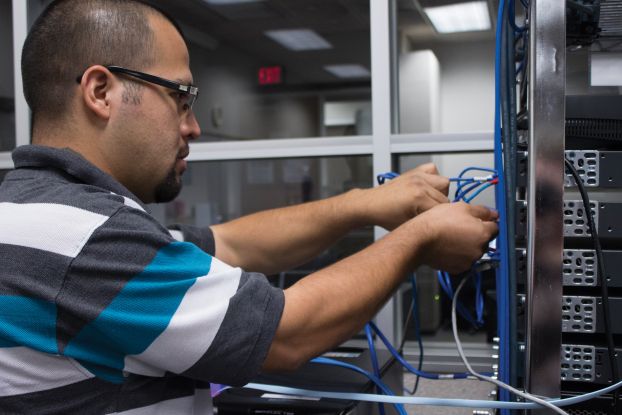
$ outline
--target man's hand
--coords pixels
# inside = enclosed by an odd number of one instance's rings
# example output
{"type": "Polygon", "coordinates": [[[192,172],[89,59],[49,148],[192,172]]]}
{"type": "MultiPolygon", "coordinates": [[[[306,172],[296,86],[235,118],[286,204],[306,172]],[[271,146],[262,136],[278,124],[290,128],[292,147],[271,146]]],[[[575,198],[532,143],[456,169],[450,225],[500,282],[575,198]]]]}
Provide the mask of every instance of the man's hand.
{"type": "Polygon", "coordinates": [[[498,234],[498,227],[495,222],[498,218],[498,213],[483,206],[471,205],[462,202],[450,204],[445,204],[432,208],[412,221],[419,222],[419,227],[423,227],[427,242],[422,250],[421,262],[434,268],[443,270],[452,273],[458,273],[466,270],[487,251],[488,243],[498,234]]]}
{"type": "Polygon", "coordinates": [[[365,212],[369,219],[369,223],[383,227],[389,230],[393,230],[401,224],[439,204],[448,202],[449,179],[439,175],[435,165],[431,163],[427,163],[405,173],[383,185],[364,191],[364,200],[365,212]]]}
{"type": "Polygon", "coordinates": [[[427,210],[361,251],[302,279],[285,291],[285,307],[273,342],[263,366],[263,370],[295,369],[312,357],[341,343],[359,331],[364,324],[371,319],[403,281],[405,275],[421,264],[427,264],[435,268],[457,273],[467,270],[486,251],[487,243],[497,234],[497,213],[481,206],[468,205],[464,203],[442,203],[427,210]]]}

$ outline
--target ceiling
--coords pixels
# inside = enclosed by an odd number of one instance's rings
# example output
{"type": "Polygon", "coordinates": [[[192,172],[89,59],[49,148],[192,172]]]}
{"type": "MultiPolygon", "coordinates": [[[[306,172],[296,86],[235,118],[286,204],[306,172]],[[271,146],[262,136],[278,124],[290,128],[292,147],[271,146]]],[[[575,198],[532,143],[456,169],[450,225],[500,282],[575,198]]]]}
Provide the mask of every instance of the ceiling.
{"type": "MultiPolygon", "coordinates": [[[[323,70],[324,65],[359,63],[371,71],[370,50],[370,0],[271,0],[222,6],[209,5],[202,0],[181,0],[175,1],[149,0],[170,14],[180,22],[189,41],[209,51],[220,47],[232,48],[253,59],[260,65],[283,65],[296,83],[311,85],[359,84],[370,83],[370,79],[354,79],[346,82],[323,70]],[[309,28],[320,34],[333,45],[334,49],[300,52],[293,52],[279,45],[264,35],[264,31],[288,28],[309,28]]],[[[476,34],[438,35],[422,15],[420,2],[425,0],[397,0],[398,29],[412,43],[476,40],[493,37],[492,31],[476,34]]]]}

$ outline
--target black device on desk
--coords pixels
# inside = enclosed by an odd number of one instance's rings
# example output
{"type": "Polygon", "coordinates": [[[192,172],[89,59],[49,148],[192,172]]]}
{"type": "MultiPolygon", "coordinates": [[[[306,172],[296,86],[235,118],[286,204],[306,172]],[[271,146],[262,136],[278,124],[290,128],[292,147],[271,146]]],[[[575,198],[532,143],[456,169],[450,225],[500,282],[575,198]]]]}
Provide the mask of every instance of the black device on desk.
{"type": "MultiPolygon", "coordinates": [[[[277,415],[318,414],[348,414],[365,415],[378,413],[378,405],[373,403],[320,398],[293,397],[244,388],[229,388],[214,398],[214,406],[218,415],[244,414],[272,414],[277,415]]],[[[282,374],[262,374],[252,382],[323,391],[361,393],[377,393],[374,384],[363,375],[342,367],[313,363],[307,363],[295,372],[282,374]]],[[[403,385],[403,373],[399,364],[392,359],[390,353],[384,350],[377,350],[378,359],[383,382],[397,394],[401,396],[403,385]]],[[[373,374],[368,348],[340,348],[323,356],[358,366],[373,374]]],[[[390,405],[385,405],[386,414],[395,414],[394,408],[390,405]]]]}

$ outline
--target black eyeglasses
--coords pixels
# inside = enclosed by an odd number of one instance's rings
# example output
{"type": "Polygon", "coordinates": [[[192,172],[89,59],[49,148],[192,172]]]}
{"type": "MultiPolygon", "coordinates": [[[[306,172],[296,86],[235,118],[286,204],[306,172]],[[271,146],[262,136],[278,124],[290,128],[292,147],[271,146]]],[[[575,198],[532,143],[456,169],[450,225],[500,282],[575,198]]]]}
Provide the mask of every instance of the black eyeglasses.
{"type": "MultiPolygon", "coordinates": [[[[198,87],[191,85],[185,85],[153,75],[112,65],[105,66],[110,72],[123,74],[151,83],[158,85],[177,91],[180,95],[180,100],[184,108],[192,109],[195,102],[198,97],[199,92],[198,87]]],[[[83,75],[79,75],[76,80],[80,84],[83,75]]]]}

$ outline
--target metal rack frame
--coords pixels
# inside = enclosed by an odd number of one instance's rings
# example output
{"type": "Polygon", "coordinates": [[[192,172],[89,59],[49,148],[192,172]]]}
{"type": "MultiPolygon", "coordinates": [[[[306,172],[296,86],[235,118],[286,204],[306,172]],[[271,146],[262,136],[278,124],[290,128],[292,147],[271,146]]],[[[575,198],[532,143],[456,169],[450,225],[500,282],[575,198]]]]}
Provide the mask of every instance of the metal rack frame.
{"type": "MultiPolygon", "coordinates": [[[[530,88],[529,93],[529,163],[527,251],[527,271],[526,379],[526,387],[529,392],[539,395],[554,397],[559,396],[561,387],[560,370],[562,279],[563,224],[562,215],[564,176],[564,142],[566,57],[565,0],[531,0],[529,63],[530,88]]],[[[536,413],[550,413],[539,409],[536,413]]]]}

